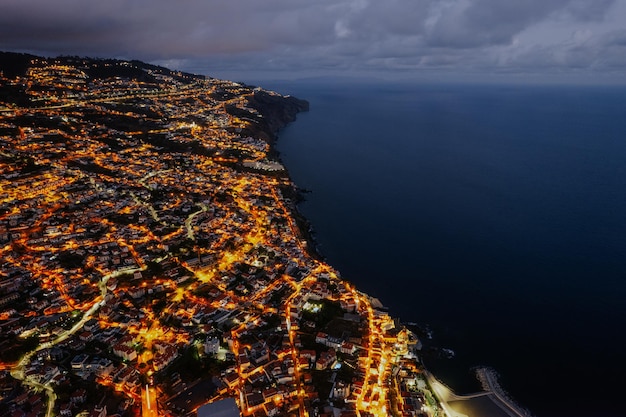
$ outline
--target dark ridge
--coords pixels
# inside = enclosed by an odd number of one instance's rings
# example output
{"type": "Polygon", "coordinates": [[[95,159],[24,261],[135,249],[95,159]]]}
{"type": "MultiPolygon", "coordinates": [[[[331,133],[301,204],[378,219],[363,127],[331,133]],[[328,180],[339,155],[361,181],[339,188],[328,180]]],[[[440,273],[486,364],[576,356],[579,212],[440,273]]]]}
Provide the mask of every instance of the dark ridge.
{"type": "Polygon", "coordinates": [[[154,75],[148,73],[148,69],[154,74],[161,74],[169,76],[181,82],[190,83],[197,80],[204,80],[205,76],[178,71],[174,71],[167,68],[142,62],[137,60],[128,61],[113,59],[103,59],[72,56],[59,56],[55,58],[46,58],[24,53],[4,52],[0,51],[0,71],[5,78],[11,79],[25,75],[33,59],[45,64],[56,63],[73,65],[83,70],[92,78],[109,78],[120,77],[145,82],[156,82],[154,75]]]}
{"type": "Polygon", "coordinates": [[[20,76],[25,76],[32,59],[36,59],[36,56],[28,54],[8,52],[0,52],[0,72],[2,72],[6,78],[14,78],[20,76]]]}
{"type": "Polygon", "coordinates": [[[81,159],[82,160],[73,160],[68,162],[67,165],[74,168],[77,168],[86,172],[89,172],[101,175],[104,175],[115,178],[120,176],[118,173],[108,168],[102,166],[93,161],[81,159]]]}
{"type": "Polygon", "coordinates": [[[136,66],[126,66],[119,62],[112,62],[107,61],[101,62],[100,61],[91,63],[85,70],[89,77],[97,79],[115,78],[117,77],[135,80],[147,83],[155,83],[156,79],[140,67],[136,66]]]}
{"type": "Polygon", "coordinates": [[[160,74],[170,76],[175,79],[182,82],[192,82],[196,80],[204,80],[205,76],[178,71],[174,71],[167,68],[135,60],[128,61],[116,59],[107,59],[71,56],[59,56],[59,57],[47,59],[48,62],[52,61],[63,64],[69,64],[83,69],[90,77],[99,79],[119,77],[136,80],[143,82],[158,82],[155,77],[147,72],[148,70],[155,74],[160,74]]]}
{"type": "Polygon", "coordinates": [[[284,127],[289,123],[295,121],[297,113],[309,110],[309,103],[305,100],[298,99],[291,96],[283,96],[272,94],[263,90],[255,90],[253,96],[249,100],[249,105],[261,113],[267,122],[267,126],[274,137],[278,130],[284,127]]]}

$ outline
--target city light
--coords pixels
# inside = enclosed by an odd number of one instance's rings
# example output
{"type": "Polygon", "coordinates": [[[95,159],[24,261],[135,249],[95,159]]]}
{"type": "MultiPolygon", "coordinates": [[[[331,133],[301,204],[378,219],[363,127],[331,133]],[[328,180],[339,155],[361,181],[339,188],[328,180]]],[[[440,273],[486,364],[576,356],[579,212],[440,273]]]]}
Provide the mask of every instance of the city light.
{"type": "MultiPolygon", "coordinates": [[[[412,383],[422,372],[403,329],[395,329],[395,321],[312,251],[295,206],[299,193],[274,155],[266,120],[273,113],[263,106],[304,109],[305,105],[292,98],[231,82],[177,73],[164,69],[119,61],[99,61],[70,57],[60,61],[34,60],[25,76],[1,81],[24,84],[28,106],[0,102],[0,203],[7,208],[0,211],[0,316],[3,334],[10,334],[17,357],[0,363],[27,397],[33,389],[46,395],[46,417],[78,413],[80,407],[95,409],[104,395],[114,395],[124,415],[165,416],[191,414],[204,402],[234,397],[243,415],[290,413],[304,417],[319,414],[331,401],[360,416],[386,416],[404,407],[418,409],[426,395],[412,383]],[[91,397],[63,391],[75,383],[87,384],[91,397]],[[215,384],[215,392],[203,392],[203,380],[215,384]],[[411,396],[399,395],[408,386],[411,396]],[[119,76],[94,76],[118,72],[119,76]]],[[[427,415],[440,415],[436,405],[427,415]]]]}

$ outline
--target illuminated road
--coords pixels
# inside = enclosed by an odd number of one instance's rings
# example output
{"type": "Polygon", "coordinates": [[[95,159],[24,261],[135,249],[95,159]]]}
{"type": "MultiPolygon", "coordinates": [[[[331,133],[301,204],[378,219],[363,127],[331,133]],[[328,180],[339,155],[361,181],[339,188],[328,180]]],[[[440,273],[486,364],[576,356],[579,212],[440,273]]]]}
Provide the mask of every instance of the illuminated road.
{"type": "Polygon", "coordinates": [[[298,396],[300,412],[300,417],[308,417],[309,415],[305,407],[304,401],[305,393],[302,384],[300,372],[298,364],[298,359],[297,350],[295,344],[295,338],[296,334],[295,330],[292,326],[291,321],[290,311],[293,299],[299,294],[303,287],[307,289],[307,283],[315,282],[315,279],[310,276],[298,283],[292,282],[292,285],[295,285],[296,290],[287,300],[285,304],[286,305],[285,314],[291,349],[293,364],[294,362],[294,372],[298,396]]]}
{"type": "Polygon", "coordinates": [[[367,311],[367,320],[369,328],[368,333],[368,345],[367,349],[368,355],[365,367],[365,375],[363,388],[357,400],[357,415],[361,416],[361,412],[365,412],[370,413],[376,416],[387,416],[390,410],[387,409],[388,397],[388,393],[385,388],[385,375],[391,371],[392,362],[390,349],[385,346],[383,338],[384,333],[380,325],[380,319],[375,316],[374,311],[368,297],[364,294],[358,293],[355,289],[351,289],[354,296],[367,311]],[[377,363],[378,367],[371,367],[377,363]]]}
{"type": "Polygon", "coordinates": [[[149,92],[127,94],[119,96],[100,96],[86,97],[76,100],[70,100],[63,103],[50,105],[41,107],[30,107],[0,108],[0,113],[7,112],[20,112],[24,111],[29,112],[47,110],[53,110],[76,106],[82,106],[91,103],[99,103],[120,101],[124,101],[132,99],[145,98],[171,97],[180,96],[195,95],[206,92],[206,89],[202,87],[196,88],[191,87],[185,88],[184,87],[179,90],[156,90],[149,92]]]}
{"type": "Polygon", "coordinates": [[[195,240],[194,236],[193,225],[191,224],[194,218],[198,215],[204,212],[207,212],[209,208],[207,205],[203,204],[198,204],[196,205],[200,207],[200,210],[190,214],[185,221],[185,225],[187,230],[187,237],[191,240],[195,240]]]}
{"type": "Polygon", "coordinates": [[[454,411],[448,404],[449,401],[454,401],[475,398],[481,396],[486,396],[490,394],[486,392],[477,393],[469,396],[459,396],[446,386],[440,382],[429,372],[425,370],[425,374],[429,385],[439,400],[439,404],[443,409],[446,416],[453,417],[468,417],[467,415],[454,411]]]}
{"type": "MultiPolygon", "coordinates": [[[[179,268],[170,278],[151,272],[148,277],[131,278],[109,283],[119,295],[138,287],[132,298],[137,299],[154,284],[154,297],[146,297],[149,302],[158,301],[159,309],[122,297],[122,312],[142,310],[141,322],[135,324],[119,323],[103,314],[99,321],[101,329],[121,325],[140,353],[135,371],[142,375],[156,360],[157,352],[151,348],[157,340],[170,347],[188,345],[192,337],[190,328],[207,324],[213,318],[207,312],[220,311],[220,320],[235,319],[239,325],[231,330],[238,379],[229,374],[227,394],[239,396],[239,403],[245,415],[257,413],[267,404],[291,406],[291,414],[307,417],[317,386],[308,382],[314,373],[300,369],[298,315],[302,304],[309,295],[347,304],[354,314],[365,351],[360,359],[354,354],[357,347],[344,347],[358,364],[356,375],[361,390],[356,401],[356,415],[388,416],[392,409],[391,371],[395,361],[393,323],[389,316],[374,308],[372,299],[339,279],[331,267],[312,257],[294,214],[294,204],[284,189],[292,186],[288,178],[267,178],[260,172],[253,175],[223,168],[219,161],[239,162],[236,157],[202,156],[187,159],[188,165],[173,164],[175,160],[156,153],[147,153],[151,159],[139,162],[124,158],[126,150],[102,157],[95,146],[84,152],[103,168],[122,171],[120,186],[130,186],[117,192],[95,176],[87,178],[103,200],[124,195],[121,204],[106,204],[92,215],[103,227],[103,240],[87,241],[92,253],[100,255],[98,244],[112,242],[127,253],[116,262],[91,256],[86,265],[102,274],[98,295],[81,297],[79,306],[74,303],[62,268],[45,270],[45,285],[58,289],[77,323],[46,341],[40,333],[40,344],[12,367],[12,374],[24,384],[47,393],[48,403],[47,417],[51,416],[56,403],[55,385],[37,375],[31,377],[24,375],[36,353],[73,337],[112,296],[107,290],[107,281],[119,273],[107,273],[125,261],[130,265],[142,264],[143,250],[152,257],[163,251],[171,256],[173,266],[184,268],[196,276],[190,281],[187,273],[178,281],[179,268]],[[261,405],[255,397],[245,395],[250,377],[262,372],[271,380],[263,365],[251,367],[249,334],[257,326],[265,325],[284,315],[279,330],[282,341],[276,362],[293,362],[293,368],[280,369],[279,375],[285,377],[285,389],[261,405]],[[117,215],[141,218],[140,225],[113,221],[100,214],[110,209],[105,207],[115,207],[117,215]],[[212,216],[208,216],[209,206],[196,203],[200,195],[211,199],[212,216]],[[172,327],[184,327],[172,332],[160,319],[175,316],[172,327]],[[298,278],[288,275],[289,268],[296,268],[298,278]],[[177,243],[170,253],[169,245],[175,236],[177,243]],[[254,283],[256,273],[260,279],[272,282],[254,283]],[[184,178],[194,178],[186,185],[184,178]],[[148,244],[140,250],[139,242],[148,244]],[[281,329],[286,321],[287,333],[281,329]],[[185,200],[187,193],[194,198],[185,200]]],[[[167,124],[153,124],[160,129],[146,130],[138,126],[128,136],[170,132],[182,142],[203,139],[217,150],[216,155],[235,153],[259,161],[267,157],[269,145],[263,146],[251,138],[240,138],[216,127],[245,127],[254,120],[229,114],[226,107],[231,104],[246,106],[246,96],[219,102],[209,97],[210,89],[194,87],[176,90],[125,90],[119,95],[98,94],[66,97],[66,101],[37,101],[47,107],[15,109],[10,111],[33,113],[73,106],[72,112],[80,113],[80,107],[88,104],[160,97],[191,97],[182,103],[154,100],[151,106],[157,113],[175,110],[177,117],[167,124]],[[199,113],[213,113],[204,125],[197,126],[184,119],[199,113]],[[203,106],[195,109],[194,101],[203,106]]],[[[158,417],[156,389],[148,385],[141,387],[106,380],[98,383],[112,387],[135,400],[135,410],[141,400],[143,417],[158,417]]],[[[81,237],[63,244],[62,250],[74,251],[85,246],[81,237]]],[[[61,209],[59,201],[50,200],[57,205],[36,226],[43,229],[43,220],[54,219],[61,209]]],[[[45,176],[38,189],[55,190],[69,180],[51,184],[45,176]]],[[[96,114],[116,117],[119,113],[98,105],[96,114]]],[[[24,186],[24,197],[35,198],[39,191],[24,186]]],[[[147,268],[123,269],[123,274],[130,274],[147,268]]],[[[106,134],[98,130],[92,139],[105,139],[106,134]]],[[[80,138],[58,131],[65,140],[80,138]]],[[[50,235],[60,235],[64,231],[51,228],[50,235]]],[[[32,139],[22,131],[25,145],[32,139]]],[[[72,175],[84,180],[80,170],[72,175]]],[[[168,354],[165,360],[175,359],[175,353],[168,354]]],[[[81,273],[71,277],[82,281],[81,273]]]]}
{"type": "Polygon", "coordinates": [[[53,417],[53,411],[57,396],[54,391],[54,386],[50,383],[42,384],[31,377],[26,377],[24,369],[34,354],[40,350],[50,348],[64,341],[81,329],[84,325],[100,308],[106,304],[107,284],[108,280],[126,273],[142,270],[142,268],[136,268],[131,270],[117,271],[103,277],[98,285],[101,292],[92,305],[83,315],[81,319],[69,329],[63,332],[53,340],[42,343],[33,350],[25,354],[11,371],[11,376],[24,384],[32,387],[36,390],[45,390],[48,398],[48,404],[45,417],[53,417]]]}
{"type": "Polygon", "coordinates": [[[157,392],[154,386],[145,385],[142,389],[141,393],[142,403],[142,417],[158,417],[157,396],[157,392]]]}

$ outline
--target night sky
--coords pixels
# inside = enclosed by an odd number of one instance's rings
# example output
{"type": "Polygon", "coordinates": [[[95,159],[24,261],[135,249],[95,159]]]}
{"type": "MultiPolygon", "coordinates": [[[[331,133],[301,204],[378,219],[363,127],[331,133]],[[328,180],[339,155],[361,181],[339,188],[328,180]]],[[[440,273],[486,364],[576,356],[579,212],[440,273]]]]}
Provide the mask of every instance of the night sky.
{"type": "Polygon", "coordinates": [[[69,55],[138,59],[178,69],[225,77],[253,72],[258,77],[302,77],[337,74],[397,78],[441,77],[461,81],[499,78],[538,81],[562,80],[620,83],[626,82],[626,0],[264,0],[3,0],[0,6],[0,50],[35,53],[46,56],[69,55]]]}

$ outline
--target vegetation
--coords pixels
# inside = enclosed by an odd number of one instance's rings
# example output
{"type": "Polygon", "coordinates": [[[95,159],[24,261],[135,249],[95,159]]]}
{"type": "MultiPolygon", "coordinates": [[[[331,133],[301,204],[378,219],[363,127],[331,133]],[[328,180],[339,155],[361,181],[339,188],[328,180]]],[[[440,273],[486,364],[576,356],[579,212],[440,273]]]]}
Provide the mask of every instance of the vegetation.
{"type": "Polygon", "coordinates": [[[31,351],[37,347],[39,343],[39,340],[37,336],[33,336],[23,339],[13,335],[3,335],[0,344],[0,361],[8,363],[16,362],[18,360],[25,354],[31,351]]]}

